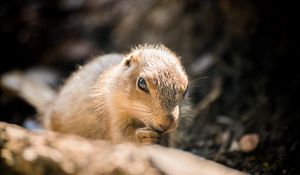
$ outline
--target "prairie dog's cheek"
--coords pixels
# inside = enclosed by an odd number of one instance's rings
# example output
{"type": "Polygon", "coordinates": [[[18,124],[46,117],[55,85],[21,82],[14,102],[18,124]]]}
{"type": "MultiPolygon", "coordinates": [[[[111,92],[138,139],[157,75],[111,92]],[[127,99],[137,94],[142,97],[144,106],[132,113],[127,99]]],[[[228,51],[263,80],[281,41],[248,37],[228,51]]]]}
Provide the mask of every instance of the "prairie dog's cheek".
{"type": "Polygon", "coordinates": [[[138,102],[134,102],[129,105],[127,109],[128,109],[133,116],[134,118],[141,119],[148,117],[151,117],[152,113],[150,108],[143,104],[138,102]]]}

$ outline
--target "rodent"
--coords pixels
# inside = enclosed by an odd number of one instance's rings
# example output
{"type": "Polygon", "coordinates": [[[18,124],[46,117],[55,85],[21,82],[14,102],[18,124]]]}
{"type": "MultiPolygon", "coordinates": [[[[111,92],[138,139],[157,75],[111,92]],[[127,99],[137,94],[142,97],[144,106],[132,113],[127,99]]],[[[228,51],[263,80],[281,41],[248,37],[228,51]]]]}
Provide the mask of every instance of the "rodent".
{"type": "Polygon", "coordinates": [[[143,144],[150,144],[155,143],[165,145],[169,144],[173,133],[177,132],[179,123],[184,120],[186,113],[189,106],[184,106],[185,94],[188,87],[188,77],[177,55],[164,46],[143,45],[135,48],[127,55],[113,54],[106,55],[96,58],[73,73],[49,103],[41,110],[43,114],[42,119],[45,128],[59,132],[76,134],[88,138],[109,140],[114,143],[127,142],[135,142],[143,144]]]}

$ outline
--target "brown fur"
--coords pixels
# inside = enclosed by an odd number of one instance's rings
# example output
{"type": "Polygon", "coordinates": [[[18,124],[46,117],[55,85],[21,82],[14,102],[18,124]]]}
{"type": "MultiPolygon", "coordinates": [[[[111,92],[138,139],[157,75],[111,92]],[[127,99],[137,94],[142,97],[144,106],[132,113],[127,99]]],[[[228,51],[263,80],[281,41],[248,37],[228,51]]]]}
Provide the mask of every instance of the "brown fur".
{"type": "Polygon", "coordinates": [[[140,46],[132,50],[129,54],[124,56],[115,54],[103,56],[98,58],[84,66],[72,75],[66,82],[53,102],[45,112],[44,125],[50,129],[62,132],[78,134],[85,137],[110,140],[114,142],[123,142],[128,141],[144,143],[156,143],[169,138],[168,133],[175,132],[178,125],[178,121],[182,120],[180,112],[180,106],[183,99],[183,95],[188,85],[188,78],[181,65],[179,58],[172,52],[164,46],[140,46]],[[146,93],[137,87],[137,81],[139,77],[143,77],[146,81],[150,93],[146,93]],[[175,117],[174,119],[166,117],[167,115],[175,117]]]}

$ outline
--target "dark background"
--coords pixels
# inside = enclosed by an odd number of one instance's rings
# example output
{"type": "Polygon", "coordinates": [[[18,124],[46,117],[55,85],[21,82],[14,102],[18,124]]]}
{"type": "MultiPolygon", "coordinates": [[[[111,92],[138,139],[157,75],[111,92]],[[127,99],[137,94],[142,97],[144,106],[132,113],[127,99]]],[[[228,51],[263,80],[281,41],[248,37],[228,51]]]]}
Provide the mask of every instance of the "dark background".
{"type": "MultiPolygon", "coordinates": [[[[197,117],[188,136],[190,140],[184,149],[235,168],[254,174],[296,174],[300,173],[298,166],[299,159],[299,105],[298,101],[300,76],[297,61],[299,54],[296,36],[297,31],[296,24],[299,20],[296,14],[296,5],[287,1],[233,0],[188,0],[184,1],[136,0],[129,1],[121,0],[50,0],[46,1],[34,0],[0,0],[0,50],[1,56],[0,74],[16,69],[23,70],[39,67],[51,69],[59,79],[53,83],[53,87],[58,87],[61,83],[78,64],[82,64],[97,55],[114,52],[128,53],[132,46],[145,43],[152,44],[162,43],[181,56],[184,65],[190,77],[192,84],[190,95],[194,103],[195,110],[200,108],[214,88],[220,93],[200,110],[196,110],[197,117]],[[255,150],[249,153],[243,153],[239,151],[230,151],[230,144],[249,132],[259,134],[260,140],[258,146],[255,150]],[[219,142],[218,138],[228,132],[230,138],[223,142],[219,142]]],[[[0,120],[23,125],[24,120],[29,117],[34,117],[35,110],[23,101],[2,90],[0,90],[0,120]]]]}

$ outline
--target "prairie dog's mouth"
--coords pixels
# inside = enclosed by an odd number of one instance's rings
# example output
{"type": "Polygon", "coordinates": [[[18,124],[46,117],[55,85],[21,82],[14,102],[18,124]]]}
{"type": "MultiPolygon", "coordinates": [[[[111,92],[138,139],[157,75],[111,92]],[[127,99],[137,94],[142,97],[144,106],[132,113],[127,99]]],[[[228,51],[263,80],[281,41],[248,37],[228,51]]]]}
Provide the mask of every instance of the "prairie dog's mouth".
{"type": "Polygon", "coordinates": [[[150,128],[157,132],[161,134],[165,132],[166,131],[162,128],[160,127],[154,127],[153,125],[149,125],[149,129],[150,128]]]}
{"type": "Polygon", "coordinates": [[[142,128],[147,127],[159,133],[163,133],[164,131],[162,128],[156,127],[151,124],[142,122],[141,120],[134,120],[134,121],[133,123],[135,128],[142,128]]]}
{"type": "Polygon", "coordinates": [[[133,122],[132,122],[134,127],[137,128],[141,128],[146,127],[146,123],[145,125],[142,121],[135,119],[134,118],[133,122]]]}
{"type": "MultiPolygon", "coordinates": [[[[168,128],[167,130],[161,126],[157,126],[150,123],[146,123],[140,120],[136,119],[133,122],[134,127],[137,128],[142,128],[146,127],[153,130],[154,131],[155,131],[160,134],[163,134],[168,132],[170,131],[168,128]]],[[[170,129],[172,130],[174,129],[170,129]]]]}

